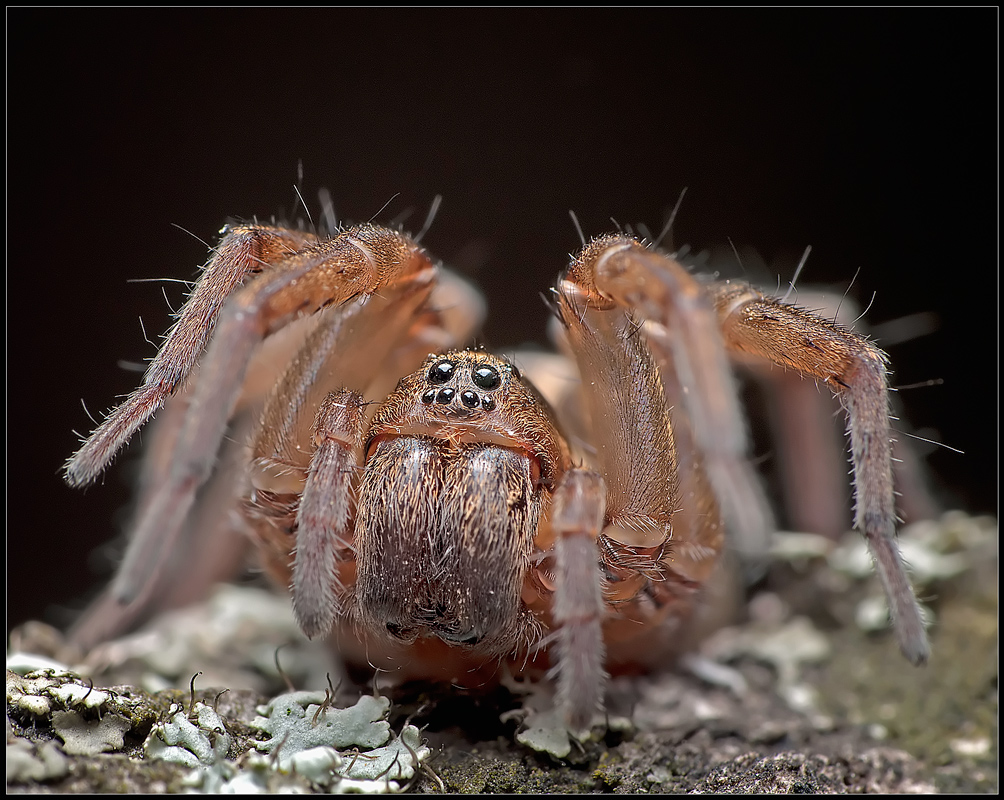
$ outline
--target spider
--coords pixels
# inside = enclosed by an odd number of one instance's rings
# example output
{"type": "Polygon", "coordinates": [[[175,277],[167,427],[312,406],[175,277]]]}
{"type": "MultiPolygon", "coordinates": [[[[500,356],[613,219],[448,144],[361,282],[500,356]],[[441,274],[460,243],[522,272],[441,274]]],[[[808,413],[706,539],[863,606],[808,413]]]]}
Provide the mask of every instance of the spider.
{"type": "Polygon", "coordinates": [[[401,231],[370,224],[341,228],[329,236],[273,225],[229,224],[140,386],[108,415],[65,466],[70,485],[93,482],[135,432],[164,405],[143,471],[137,517],[125,558],[110,588],[77,628],[78,641],[97,641],[129,625],[158,594],[183,599],[233,567],[241,536],[250,534],[272,579],[290,590],[295,617],[308,638],[335,634],[346,661],[393,666],[404,677],[453,678],[494,663],[543,656],[557,682],[557,701],[570,725],[582,728],[602,705],[607,674],[631,663],[652,662],[683,646],[704,586],[719,563],[727,528],[740,547],[756,550],[773,521],[747,461],[744,425],[729,365],[730,354],[782,366],[828,385],[846,408],[856,496],[855,524],[865,537],[884,585],[901,650],[915,665],[926,661],[929,644],[896,543],[885,354],[862,336],[741,283],[698,279],[670,256],[624,233],[595,237],[573,257],[550,295],[562,355],[505,359],[465,347],[484,314],[478,294],[401,231]],[[217,554],[192,563],[192,552],[217,554]]]}

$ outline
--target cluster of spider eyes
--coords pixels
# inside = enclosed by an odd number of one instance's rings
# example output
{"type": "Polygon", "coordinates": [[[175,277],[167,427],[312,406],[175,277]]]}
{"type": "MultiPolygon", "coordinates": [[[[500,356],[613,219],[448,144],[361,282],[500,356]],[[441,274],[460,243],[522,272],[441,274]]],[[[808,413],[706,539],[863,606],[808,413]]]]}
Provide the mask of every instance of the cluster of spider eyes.
{"type": "MultiPolygon", "coordinates": [[[[487,365],[481,365],[471,370],[471,380],[474,385],[486,391],[497,389],[501,384],[501,377],[496,369],[487,365]]],[[[435,386],[442,386],[453,379],[457,366],[449,360],[441,360],[431,367],[427,376],[427,381],[435,386]]],[[[475,392],[468,389],[459,393],[460,401],[466,408],[473,409],[479,405],[486,411],[494,410],[496,403],[491,395],[480,396],[475,392]]],[[[426,404],[436,403],[446,405],[452,402],[457,393],[453,387],[445,387],[440,389],[429,389],[422,396],[422,402],[426,404]]]]}

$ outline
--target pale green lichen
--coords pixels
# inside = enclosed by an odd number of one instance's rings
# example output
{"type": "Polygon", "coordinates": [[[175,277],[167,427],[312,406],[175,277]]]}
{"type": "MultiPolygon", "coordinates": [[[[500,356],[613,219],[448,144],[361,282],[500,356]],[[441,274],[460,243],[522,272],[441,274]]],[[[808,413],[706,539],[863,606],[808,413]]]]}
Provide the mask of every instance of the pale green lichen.
{"type": "Polygon", "coordinates": [[[39,662],[33,657],[20,657],[16,654],[8,658],[8,665],[16,668],[7,670],[7,698],[9,714],[18,719],[20,724],[32,728],[50,726],[52,731],[62,742],[61,748],[55,741],[30,745],[26,742],[9,742],[7,750],[8,764],[8,779],[15,782],[54,780],[65,777],[70,772],[65,754],[73,756],[90,756],[124,750],[126,734],[137,726],[150,723],[155,713],[139,699],[107,689],[97,689],[61,665],[37,670],[30,669],[39,662]]]}
{"type": "Polygon", "coordinates": [[[318,747],[294,754],[283,762],[282,767],[267,755],[254,752],[248,754],[240,773],[222,786],[221,791],[228,793],[254,794],[303,792],[312,789],[321,789],[330,793],[396,793],[402,790],[402,785],[389,774],[377,779],[364,779],[346,778],[338,771],[344,766],[346,758],[332,747],[318,747]]]}
{"type": "Polygon", "coordinates": [[[527,714],[523,720],[524,728],[516,734],[516,740],[521,744],[539,752],[545,752],[558,759],[566,759],[572,750],[572,740],[568,729],[557,711],[553,709],[549,711],[527,714]]]}
{"type": "Polygon", "coordinates": [[[237,742],[219,712],[204,703],[173,704],[152,723],[151,710],[142,699],[85,684],[79,676],[59,668],[21,674],[7,670],[7,697],[9,707],[23,718],[48,722],[63,742],[62,750],[53,742],[36,746],[18,739],[7,750],[9,779],[21,783],[65,778],[69,768],[63,752],[84,757],[123,750],[128,731],[150,729],[142,747],[145,756],[152,761],[164,761],[192,768],[182,782],[183,789],[208,793],[307,791],[312,788],[335,792],[398,792],[415,776],[422,762],[432,754],[415,727],[408,724],[393,741],[387,717],[391,701],[384,697],[365,696],[348,709],[330,707],[331,694],[320,692],[297,692],[281,695],[256,710],[259,714],[248,727],[267,734],[269,739],[259,742],[244,740],[242,746],[258,748],[236,760],[237,742]]]}
{"type": "Polygon", "coordinates": [[[431,750],[423,745],[419,730],[411,725],[406,725],[399,736],[386,746],[346,758],[344,766],[337,769],[338,773],[348,779],[377,781],[382,780],[409,780],[415,776],[417,767],[431,754],[431,750]]]}
{"type": "Polygon", "coordinates": [[[830,641],[805,617],[795,617],[779,623],[752,625],[742,628],[727,628],[719,631],[702,644],[702,652],[705,656],[721,662],[737,660],[744,656],[772,666],[777,674],[777,691],[791,709],[812,717],[820,728],[828,727],[831,721],[819,712],[817,691],[803,680],[805,666],[825,663],[832,653],[830,641]]]}
{"type": "Polygon", "coordinates": [[[611,729],[628,729],[632,726],[630,720],[597,713],[586,728],[580,731],[571,729],[566,723],[564,713],[555,706],[555,686],[550,680],[533,684],[516,683],[507,674],[503,679],[503,683],[513,690],[524,695],[521,707],[501,714],[499,719],[504,723],[516,719],[520,724],[515,736],[517,742],[538,752],[545,753],[560,761],[569,758],[576,743],[590,741],[596,733],[611,729]]]}
{"type": "Polygon", "coordinates": [[[144,751],[148,757],[161,759],[191,767],[212,766],[226,758],[233,741],[219,715],[211,708],[202,703],[196,703],[190,714],[176,705],[172,707],[169,720],[154,725],[144,744],[144,751]]]}
{"type": "Polygon", "coordinates": [[[296,692],[275,697],[268,705],[257,708],[259,715],[251,723],[251,727],[271,735],[267,741],[254,743],[258,749],[269,753],[278,748],[295,752],[321,746],[340,748],[355,746],[371,748],[385,744],[390,737],[389,723],[385,719],[391,703],[386,697],[363,696],[352,708],[342,709],[323,707],[326,694],[314,692],[296,692]]]}
{"type": "Polygon", "coordinates": [[[33,672],[48,672],[52,674],[68,674],[67,666],[51,659],[32,653],[14,652],[7,654],[6,665],[7,670],[23,676],[33,672]]]}
{"type": "Polygon", "coordinates": [[[184,784],[205,793],[270,793],[303,790],[312,787],[334,792],[400,792],[402,781],[410,780],[431,751],[422,744],[419,730],[408,724],[397,739],[387,744],[391,736],[388,721],[389,699],[365,696],[349,709],[329,708],[330,695],[316,692],[296,692],[283,695],[256,709],[259,715],[249,726],[270,736],[266,741],[250,743],[262,753],[251,751],[237,763],[225,759],[233,741],[215,711],[197,702],[191,715],[176,707],[169,721],[155,726],[145,746],[147,755],[194,767],[184,784]]]}
{"type": "Polygon", "coordinates": [[[11,708],[41,718],[49,718],[56,732],[66,743],[67,752],[78,754],[92,754],[122,748],[124,733],[132,727],[138,718],[149,714],[149,709],[142,709],[140,700],[108,690],[98,689],[86,683],[77,675],[67,670],[48,668],[23,674],[7,669],[7,701],[11,708]]]}
{"type": "Polygon", "coordinates": [[[829,538],[818,534],[778,531],[773,534],[771,539],[770,554],[771,558],[777,561],[782,561],[798,565],[818,558],[826,558],[834,549],[833,541],[829,538]]]}
{"type": "Polygon", "coordinates": [[[119,751],[123,748],[125,735],[132,727],[130,720],[113,713],[106,714],[94,720],[84,719],[77,711],[54,711],[51,718],[53,727],[57,735],[63,740],[65,752],[72,755],[95,755],[99,753],[119,751]]]}
{"type": "Polygon", "coordinates": [[[46,782],[61,779],[69,773],[69,761],[54,742],[46,742],[36,745],[21,739],[10,740],[9,736],[6,748],[6,779],[8,783],[46,782]]]}

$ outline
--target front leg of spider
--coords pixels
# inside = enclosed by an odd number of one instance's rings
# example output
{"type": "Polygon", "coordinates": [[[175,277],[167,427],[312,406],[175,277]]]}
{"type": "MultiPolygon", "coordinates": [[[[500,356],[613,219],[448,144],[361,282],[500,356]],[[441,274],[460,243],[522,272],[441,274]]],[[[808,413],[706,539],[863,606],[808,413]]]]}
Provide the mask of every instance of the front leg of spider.
{"type": "Polygon", "coordinates": [[[269,268],[289,254],[315,243],[317,238],[308,233],[267,226],[243,225],[228,229],[180,312],[161,349],[148,368],[142,385],[129,395],[92,433],[65,466],[66,481],[73,486],[83,486],[96,479],[128,441],[187,379],[203,353],[212,335],[227,299],[251,277],[269,268]]]}
{"type": "Polygon", "coordinates": [[[264,339],[298,319],[328,306],[354,308],[350,298],[362,302],[383,290],[393,291],[409,284],[426,284],[434,279],[436,269],[416,244],[395,232],[369,225],[351,228],[338,236],[291,254],[233,294],[224,307],[202,361],[190,404],[169,457],[165,480],[155,488],[136,525],[126,555],[111,590],[121,604],[138,602],[155,569],[176,541],[193,504],[197,490],[209,477],[229,420],[240,395],[247,370],[256,349],[264,339]]]}
{"type": "Polygon", "coordinates": [[[555,536],[555,592],[552,601],[552,615],[557,629],[553,646],[555,650],[555,666],[551,676],[557,678],[557,705],[572,730],[579,731],[588,728],[594,714],[602,708],[605,683],[605,650],[602,627],[604,616],[603,578],[598,562],[597,542],[603,530],[606,489],[602,478],[598,473],[582,469],[574,469],[566,473],[554,495],[550,520],[555,536]]]}
{"type": "Polygon", "coordinates": [[[633,317],[625,310],[594,293],[589,276],[576,271],[574,263],[557,290],[558,311],[568,345],[577,363],[595,447],[595,470],[573,469],[564,476],[555,493],[551,522],[555,536],[556,586],[552,603],[556,632],[558,700],[572,728],[582,729],[601,705],[605,686],[603,624],[607,619],[607,602],[616,599],[631,600],[661,571],[661,562],[672,536],[672,516],[680,501],[676,452],[666,396],[659,371],[633,317]]]}
{"type": "Polygon", "coordinates": [[[314,425],[314,451],[297,514],[296,553],[293,567],[292,598],[294,615],[304,634],[310,638],[327,635],[337,617],[344,611],[340,603],[344,588],[339,580],[337,560],[345,557],[352,540],[351,517],[353,506],[353,474],[362,450],[365,419],[363,398],[357,393],[346,390],[327,395],[318,411],[314,425]]]}
{"type": "MultiPolygon", "coordinates": [[[[568,275],[588,298],[587,307],[626,309],[639,315],[648,345],[663,374],[673,376],[685,406],[695,449],[706,470],[716,498],[741,543],[759,539],[773,527],[772,517],[747,463],[744,427],[726,357],[727,351],[755,357],[827,383],[847,409],[856,499],[855,525],[866,538],[888,598],[900,648],[911,663],[920,664],[928,660],[929,648],[919,608],[895,541],[895,506],[892,479],[886,355],[862,337],[802,310],[773,300],[746,286],[726,283],[702,286],[677,262],[625,237],[610,236],[592,241],[573,263],[568,275]]],[[[566,328],[574,330],[566,314],[566,328]]]]}

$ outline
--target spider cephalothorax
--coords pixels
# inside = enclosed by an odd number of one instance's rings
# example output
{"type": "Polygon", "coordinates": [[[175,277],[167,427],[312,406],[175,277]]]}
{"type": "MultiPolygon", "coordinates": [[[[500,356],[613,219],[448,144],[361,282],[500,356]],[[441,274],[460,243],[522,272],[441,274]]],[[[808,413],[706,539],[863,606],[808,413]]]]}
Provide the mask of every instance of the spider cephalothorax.
{"type": "Polygon", "coordinates": [[[885,355],[861,336],[742,284],[697,281],[675,260],[626,235],[605,236],[584,245],[553,290],[562,356],[522,356],[505,359],[463,348],[481,320],[482,304],[465,282],[433,263],[416,243],[397,231],[364,224],[327,237],[278,227],[243,225],[228,229],[140,388],[110,415],[66,466],[69,482],[82,485],[101,472],[136,429],[166,403],[146,470],[131,548],[99,614],[90,614],[76,632],[81,640],[101,638],[131,623],[162,594],[196,595],[214,575],[198,573],[183,593],[184,562],[196,550],[249,533],[275,581],[291,588],[296,619],[309,637],[334,632],[347,660],[396,666],[402,676],[452,677],[503,657],[519,663],[545,652],[558,677],[558,699],[573,724],[583,725],[601,704],[607,669],[635,661],[652,661],[677,647],[699,590],[715,569],[727,526],[741,542],[761,542],[772,520],[745,458],[745,433],[727,358],[732,353],[788,367],[831,387],[847,409],[857,500],[856,525],[867,538],[890,599],[902,650],[916,664],[927,658],[926,637],[896,546],[885,355]]]}

